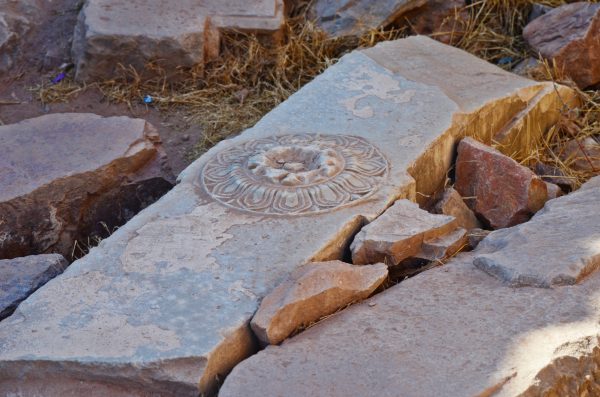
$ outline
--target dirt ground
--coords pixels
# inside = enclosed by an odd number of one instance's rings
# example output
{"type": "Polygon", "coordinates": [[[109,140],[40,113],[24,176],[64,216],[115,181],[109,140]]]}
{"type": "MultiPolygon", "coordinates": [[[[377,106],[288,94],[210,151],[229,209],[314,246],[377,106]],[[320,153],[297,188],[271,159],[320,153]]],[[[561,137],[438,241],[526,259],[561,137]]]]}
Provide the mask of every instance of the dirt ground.
{"type": "Polygon", "coordinates": [[[0,78],[0,123],[9,124],[50,113],[72,112],[83,113],[87,112],[107,116],[126,116],[146,119],[156,127],[162,139],[173,173],[178,174],[194,159],[190,157],[190,150],[202,136],[202,130],[199,126],[188,125],[177,112],[162,113],[150,106],[135,105],[131,108],[123,104],[113,104],[105,100],[98,89],[90,87],[73,97],[66,103],[45,104],[36,98],[36,87],[42,84],[49,85],[60,72],[60,65],[71,62],[70,51],[73,32],[81,4],[81,0],[56,0],[43,2],[42,9],[36,24],[27,35],[14,66],[8,74],[0,78]]]}

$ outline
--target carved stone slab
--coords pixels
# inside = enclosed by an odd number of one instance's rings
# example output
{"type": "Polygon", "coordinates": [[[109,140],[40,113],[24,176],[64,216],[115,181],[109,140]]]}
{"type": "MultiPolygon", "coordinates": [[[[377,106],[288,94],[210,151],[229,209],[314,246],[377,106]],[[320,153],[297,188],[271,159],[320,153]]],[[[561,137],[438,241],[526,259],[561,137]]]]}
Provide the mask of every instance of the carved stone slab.
{"type": "Polygon", "coordinates": [[[201,176],[202,185],[216,201],[235,208],[263,214],[291,215],[308,214],[331,210],[363,199],[373,194],[387,175],[388,163],[381,152],[364,138],[339,135],[295,134],[252,140],[218,153],[211,158],[203,170],[201,176]]]}
{"type": "MultiPolygon", "coordinates": [[[[519,78],[465,53],[423,37],[416,37],[349,54],[238,137],[219,143],[182,173],[179,184],[157,203],[143,211],[87,255],[23,302],[13,315],[0,323],[0,395],[42,395],[48,397],[72,394],[92,396],[196,396],[200,392],[212,395],[231,368],[257,350],[248,324],[263,297],[303,263],[343,258],[356,231],[400,198],[416,200],[416,193],[429,194],[443,184],[456,141],[464,134],[493,133],[504,128],[520,112],[537,115],[530,125],[541,125],[556,119],[560,103],[552,86],[519,78]]],[[[569,92],[558,87],[564,100],[569,92]]]]}

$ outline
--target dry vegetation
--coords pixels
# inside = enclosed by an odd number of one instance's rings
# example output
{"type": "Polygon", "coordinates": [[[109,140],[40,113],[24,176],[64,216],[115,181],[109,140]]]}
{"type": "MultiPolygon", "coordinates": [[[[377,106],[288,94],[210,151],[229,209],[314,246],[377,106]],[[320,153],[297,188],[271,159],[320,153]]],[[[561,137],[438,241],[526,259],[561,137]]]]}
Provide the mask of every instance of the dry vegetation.
{"type": "MultiPolygon", "coordinates": [[[[403,37],[411,33],[408,28],[391,28],[373,31],[358,39],[329,39],[305,18],[304,6],[298,6],[287,24],[284,43],[278,46],[269,46],[252,37],[232,33],[225,37],[222,57],[216,62],[190,70],[181,70],[176,83],[163,77],[146,80],[140,77],[145,72],[121,68],[121,74],[112,80],[93,85],[100,90],[109,101],[132,104],[143,103],[143,98],[148,95],[153,99],[152,105],[164,111],[178,111],[189,124],[201,125],[205,138],[191,152],[191,156],[197,156],[222,139],[238,133],[251,126],[272,108],[279,104],[346,53],[356,48],[372,46],[381,41],[403,37]]],[[[526,47],[521,33],[534,0],[481,0],[472,2],[467,8],[469,20],[447,24],[453,30],[439,34],[452,34],[452,44],[508,70],[527,56],[535,56],[526,47]]],[[[558,166],[579,183],[590,177],[591,173],[577,172],[560,160],[558,155],[566,140],[600,135],[600,94],[596,91],[580,92],[584,105],[580,110],[565,109],[563,121],[549,131],[538,147],[533,150],[528,158],[518,160],[530,163],[533,158],[558,166]]],[[[68,100],[82,90],[92,88],[79,86],[68,79],[56,85],[36,87],[40,101],[51,102],[68,100]]],[[[531,77],[543,80],[555,80],[568,84],[551,68],[547,67],[531,77]]],[[[536,3],[556,6],[567,2],[559,0],[535,0],[536,3]]],[[[156,74],[161,75],[154,65],[148,65],[156,74]]]]}

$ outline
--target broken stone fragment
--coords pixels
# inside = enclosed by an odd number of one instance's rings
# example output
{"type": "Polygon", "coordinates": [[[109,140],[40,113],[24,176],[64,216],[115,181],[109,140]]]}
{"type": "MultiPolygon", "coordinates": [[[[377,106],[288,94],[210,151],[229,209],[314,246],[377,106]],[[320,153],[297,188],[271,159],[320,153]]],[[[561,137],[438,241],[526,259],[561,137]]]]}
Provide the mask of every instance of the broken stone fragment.
{"type": "Polygon", "coordinates": [[[446,235],[424,241],[421,248],[421,251],[415,255],[416,258],[431,261],[441,261],[455,254],[469,245],[469,240],[467,230],[463,228],[459,228],[454,231],[446,235]]]}
{"type": "Polygon", "coordinates": [[[316,0],[309,11],[311,17],[315,19],[318,26],[333,37],[354,36],[359,37],[374,29],[382,28],[394,23],[409,26],[416,34],[434,34],[433,37],[442,36],[438,33],[450,33],[454,27],[454,17],[458,16],[466,19],[468,15],[463,9],[465,5],[465,0],[388,0],[375,2],[367,0],[316,0]]]}
{"type": "Polygon", "coordinates": [[[566,4],[549,11],[530,22],[523,30],[523,35],[528,44],[545,58],[556,62],[557,66],[569,76],[581,89],[600,83],[600,77],[600,30],[600,4],[587,2],[576,2],[571,4],[566,4]]]}
{"type": "Polygon", "coordinates": [[[103,117],[91,114],[65,114],[47,115],[0,127],[0,237],[0,258],[11,258],[33,254],[57,252],[68,258],[72,254],[75,240],[86,241],[90,235],[106,233],[114,228],[122,224],[140,210],[157,199],[172,187],[174,178],[166,164],[166,156],[161,147],[158,135],[153,127],[144,120],[125,117],[103,117]]]}
{"type": "Polygon", "coordinates": [[[548,198],[546,184],[530,170],[496,150],[471,138],[465,138],[459,144],[456,165],[456,182],[454,187],[465,200],[471,209],[484,220],[494,229],[512,226],[526,221],[545,204],[548,198]]]}
{"type": "Polygon", "coordinates": [[[355,266],[339,261],[330,261],[318,263],[310,263],[296,270],[289,279],[278,286],[262,300],[261,304],[251,322],[252,329],[262,344],[278,344],[300,327],[307,326],[325,316],[331,314],[349,304],[366,298],[384,281],[388,273],[387,266],[381,263],[373,265],[361,266],[355,266]]]}
{"type": "Polygon", "coordinates": [[[47,254],[45,255],[35,255],[11,259],[0,260],[0,320],[10,315],[16,308],[18,304],[47,282],[64,271],[68,264],[63,256],[56,254],[47,254]]]}
{"type": "Polygon", "coordinates": [[[510,228],[493,232],[479,245],[474,262],[477,267],[495,276],[511,286],[525,286],[546,287],[575,284],[596,270],[600,265],[600,176],[588,181],[580,190],[547,202],[542,211],[538,212],[529,222],[510,228]]]}
{"type": "Polygon", "coordinates": [[[405,259],[415,256],[420,250],[424,240],[431,240],[449,233],[457,228],[457,220],[452,216],[431,214],[424,210],[420,209],[418,205],[406,199],[402,199],[397,201],[381,215],[369,224],[362,228],[351,243],[352,260],[355,265],[362,265],[372,263],[385,262],[391,265],[396,265],[405,259]]]}
{"type": "Polygon", "coordinates": [[[458,192],[454,188],[450,187],[445,190],[443,196],[434,208],[436,213],[452,216],[456,218],[458,226],[465,229],[482,228],[481,224],[471,209],[467,206],[458,192]]]}
{"type": "Polygon", "coordinates": [[[574,169],[581,171],[585,171],[600,172],[600,143],[595,139],[591,137],[587,137],[586,139],[580,140],[573,139],[568,142],[559,156],[566,164],[574,169]]]}
{"type": "Polygon", "coordinates": [[[72,52],[76,68],[76,78],[81,81],[113,78],[120,65],[133,67],[141,73],[147,63],[154,62],[169,76],[176,73],[178,67],[190,67],[216,58],[219,54],[221,30],[232,30],[259,34],[275,40],[284,23],[283,0],[254,0],[250,6],[243,0],[225,1],[180,0],[171,2],[163,1],[132,0],[116,2],[112,0],[87,0],[81,10],[75,31],[72,52]]]}

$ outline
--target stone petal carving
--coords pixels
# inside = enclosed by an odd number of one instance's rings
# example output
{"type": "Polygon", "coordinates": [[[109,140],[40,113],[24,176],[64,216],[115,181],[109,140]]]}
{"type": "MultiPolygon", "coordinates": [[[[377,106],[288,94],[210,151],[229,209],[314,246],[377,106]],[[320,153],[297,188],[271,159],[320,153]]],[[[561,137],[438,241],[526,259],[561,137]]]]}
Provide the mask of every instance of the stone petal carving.
{"type": "Polygon", "coordinates": [[[207,163],[201,174],[201,184],[214,199],[223,204],[240,210],[269,215],[301,215],[326,211],[364,199],[376,191],[388,172],[388,162],[379,149],[363,138],[352,136],[309,134],[293,134],[254,140],[227,149],[214,155],[207,163]]]}

